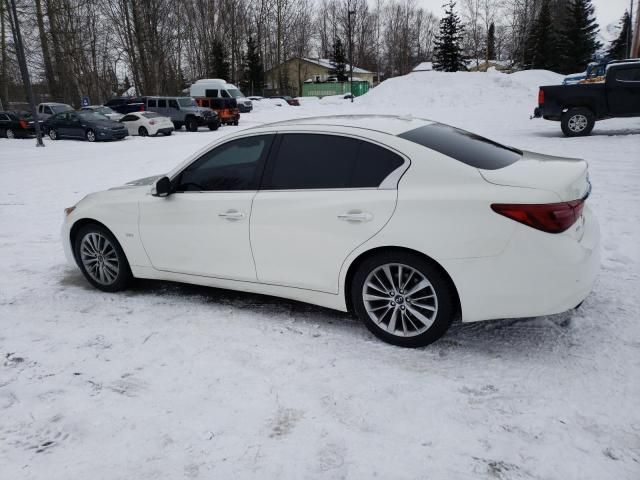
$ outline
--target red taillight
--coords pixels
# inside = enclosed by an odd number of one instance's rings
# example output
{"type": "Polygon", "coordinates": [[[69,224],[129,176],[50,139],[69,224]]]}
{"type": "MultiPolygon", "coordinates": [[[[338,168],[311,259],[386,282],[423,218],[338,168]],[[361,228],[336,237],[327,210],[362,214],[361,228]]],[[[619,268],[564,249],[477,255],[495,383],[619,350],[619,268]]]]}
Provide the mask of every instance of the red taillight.
{"type": "Polygon", "coordinates": [[[149,121],[150,125],[154,125],[156,124],[155,120],[151,120],[149,121]]]}
{"type": "Polygon", "coordinates": [[[571,227],[581,217],[584,206],[584,199],[567,202],[548,204],[492,204],[491,207],[493,211],[521,223],[536,229],[549,233],[562,233],[571,227]]]}
{"type": "Polygon", "coordinates": [[[541,88],[539,91],[538,98],[538,103],[539,105],[543,105],[544,104],[545,98],[544,92],[541,88]]]}
{"type": "Polygon", "coordinates": [[[144,112],[145,110],[145,109],[144,105],[140,105],[140,110],[138,111],[144,112]]]}
{"type": "Polygon", "coordinates": [[[22,129],[27,129],[28,127],[28,122],[25,120],[21,119],[20,121],[19,119],[19,124],[22,129]]]}

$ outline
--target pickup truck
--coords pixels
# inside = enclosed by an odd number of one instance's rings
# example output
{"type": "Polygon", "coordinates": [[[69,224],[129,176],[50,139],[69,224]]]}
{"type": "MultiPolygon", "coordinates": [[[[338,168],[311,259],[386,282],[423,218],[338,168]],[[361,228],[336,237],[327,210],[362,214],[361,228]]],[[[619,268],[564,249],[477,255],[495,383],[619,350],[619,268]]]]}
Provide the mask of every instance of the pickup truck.
{"type": "Polygon", "coordinates": [[[568,85],[542,86],[539,91],[538,100],[538,106],[534,112],[534,117],[561,122],[561,128],[565,136],[572,137],[589,135],[594,127],[596,121],[617,117],[640,117],[640,60],[630,60],[625,62],[612,63],[608,65],[603,82],[568,85]]]}

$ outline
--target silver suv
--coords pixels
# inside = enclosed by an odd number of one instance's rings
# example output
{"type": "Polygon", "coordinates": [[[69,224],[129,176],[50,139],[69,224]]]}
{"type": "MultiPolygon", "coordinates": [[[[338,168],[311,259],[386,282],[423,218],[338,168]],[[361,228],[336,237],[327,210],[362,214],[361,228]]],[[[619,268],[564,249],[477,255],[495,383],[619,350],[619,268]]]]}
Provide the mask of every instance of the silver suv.
{"type": "Polygon", "coordinates": [[[144,97],[143,100],[145,106],[145,110],[152,111],[164,116],[171,118],[176,130],[180,130],[184,124],[188,131],[197,131],[199,126],[206,126],[211,130],[218,130],[220,123],[217,113],[208,108],[198,107],[194,99],[190,97],[153,97],[144,97]]]}

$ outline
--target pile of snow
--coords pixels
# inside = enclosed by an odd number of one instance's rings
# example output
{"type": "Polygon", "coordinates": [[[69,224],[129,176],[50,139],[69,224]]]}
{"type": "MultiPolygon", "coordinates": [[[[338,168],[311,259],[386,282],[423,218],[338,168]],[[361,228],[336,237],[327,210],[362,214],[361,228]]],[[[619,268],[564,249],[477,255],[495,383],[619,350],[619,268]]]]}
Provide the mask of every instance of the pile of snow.
{"type": "Polygon", "coordinates": [[[280,107],[290,107],[286,100],[278,98],[265,98],[258,101],[252,101],[255,110],[267,110],[280,107]]]}

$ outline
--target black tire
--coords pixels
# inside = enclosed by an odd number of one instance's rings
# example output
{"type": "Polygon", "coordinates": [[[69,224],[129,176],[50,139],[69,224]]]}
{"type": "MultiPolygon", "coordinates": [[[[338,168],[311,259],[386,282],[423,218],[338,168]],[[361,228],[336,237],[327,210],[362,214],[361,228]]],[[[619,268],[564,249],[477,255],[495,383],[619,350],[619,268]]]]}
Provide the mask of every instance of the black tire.
{"type": "Polygon", "coordinates": [[[209,130],[214,131],[218,130],[218,129],[220,125],[219,123],[214,123],[216,124],[209,124],[208,126],[209,130]]]}
{"type": "Polygon", "coordinates": [[[144,137],[148,136],[149,135],[148,131],[145,127],[141,126],[138,131],[139,136],[144,137]]]}
{"type": "Polygon", "coordinates": [[[15,139],[16,137],[15,133],[13,129],[10,128],[5,130],[5,134],[6,138],[11,139],[15,139]]]}
{"type": "Polygon", "coordinates": [[[85,134],[85,139],[90,142],[94,142],[97,141],[97,136],[93,130],[92,129],[88,129],[85,134]]]}
{"type": "Polygon", "coordinates": [[[594,127],[595,123],[595,116],[592,111],[586,108],[572,108],[562,115],[561,122],[561,128],[565,136],[570,137],[589,136],[594,127]]]}
{"type": "Polygon", "coordinates": [[[175,130],[177,131],[182,129],[183,124],[179,122],[173,122],[175,130]]]}
{"type": "MultiPolygon", "coordinates": [[[[126,257],[118,241],[108,229],[98,224],[88,224],[81,227],[73,240],[74,253],[78,266],[89,283],[98,289],[107,292],[116,292],[126,289],[133,277],[126,257]],[[89,234],[96,234],[108,240],[112,247],[118,262],[118,271],[113,280],[105,284],[97,281],[87,269],[83,260],[83,253],[81,249],[83,245],[83,241],[89,234]]],[[[108,258],[106,254],[104,258],[108,258]]]]}
{"type": "Polygon", "coordinates": [[[238,126],[239,124],[239,120],[235,120],[233,123],[234,126],[238,126]]]}
{"type": "Polygon", "coordinates": [[[198,122],[196,118],[192,117],[187,119],[186,123],[186,127],[188,131],[193,132],[197,132],[198,130],[198,122]]]}
{"type": "Polygon", "coordinates": [[[50,139],[54,141],[59,139],[59,136],[56,129],[52,128],[50,130],[49,128],[48,134],[50,138],[50,139]]]}
{"type": "Polygon", "coordinates": [[[168,130],[170,131],[166,131],[164,134],[165,136],[169,136],[172,135],[172,131],[168,130]]]}
{"type": "MultiPolygon", "coordinates": [[[[397,346],[413,348],[426,346],[439,339],[449,328],[457,312],[455,292],[446,276],[431,262],[418,255],[406,252],[395,252],[391,251],[375,255],[364,260],[359,266],[352,279],[351,286],[351,304],[356,315],[374,335],[386,342],[397,346]],[[431,284],[416,291],[415,295],[408,295],[407,291],[401,290],[384,293],[384,300],[376,300],[369,304],[379,311],[370,315],[365,305],[364,288],[370,274],[378,268],[391,264],[391,274],[402,275],[401,283],[406,282],[402,288],[412,289],[421,282],[420,274],[431,284]],[[434,298],[420,301],[420,308],[424,308],[423,302],[432,302],[436,309],[429,326],[420,322],[415,315],[418,295],[426,295],[433,294],[434,298]],[[389,331],[391,318],[395,313],[397,322],[395,330],[399,334],[394,334],[389,331]],[[380,315],[380,322],[373,320],[372,315],[380,315]],[[400,334],[399,327],[411,335],[400,334]],[[409,269],[416,271],[409,277],[409,269]],[[398,265],[403,267],[399,274],[398,265]]],[[[430,311],[424,309],[416,313],[421,315],[430,311]]],[[[390,288],[386,284],[382,287],[390,288]]],[[[384,281],[388,281],[386,275],[384,281]]]]}

